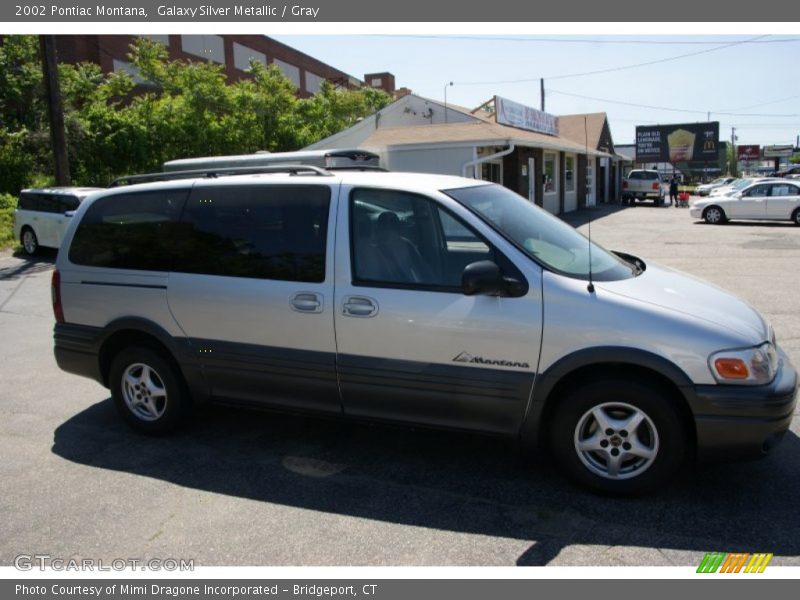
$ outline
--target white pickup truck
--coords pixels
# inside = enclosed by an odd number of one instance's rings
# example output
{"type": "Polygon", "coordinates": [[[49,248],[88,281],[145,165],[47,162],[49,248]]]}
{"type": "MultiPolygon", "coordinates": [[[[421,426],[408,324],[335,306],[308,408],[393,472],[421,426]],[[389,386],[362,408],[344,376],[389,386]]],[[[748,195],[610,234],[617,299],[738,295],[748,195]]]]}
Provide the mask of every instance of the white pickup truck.
{"type": "Polygon", "coordinates": [[[631,170],[623,180],[622,185],[622,203],[625,204],[635,205],[636,200],[642,200],[653,199],[657,207],[664,203],[665,191],[659,172],[654,170],[631,170]]]}

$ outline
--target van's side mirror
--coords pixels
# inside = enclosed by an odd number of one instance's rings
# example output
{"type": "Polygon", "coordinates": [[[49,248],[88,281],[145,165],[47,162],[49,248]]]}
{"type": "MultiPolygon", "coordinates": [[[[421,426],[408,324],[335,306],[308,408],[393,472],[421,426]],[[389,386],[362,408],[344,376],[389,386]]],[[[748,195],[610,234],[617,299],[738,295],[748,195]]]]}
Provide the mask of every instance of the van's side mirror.
{"type": "Polygon", "coordinates": [[[527,287],[524,283],[509,277],[504,277],[501,270],[497,264],[491,261],[486,260],[472,263],[466,266],[462,274],[462,290],[465,295],[509,296],[516,297],[524,295],[527,291],[527,287]]]}

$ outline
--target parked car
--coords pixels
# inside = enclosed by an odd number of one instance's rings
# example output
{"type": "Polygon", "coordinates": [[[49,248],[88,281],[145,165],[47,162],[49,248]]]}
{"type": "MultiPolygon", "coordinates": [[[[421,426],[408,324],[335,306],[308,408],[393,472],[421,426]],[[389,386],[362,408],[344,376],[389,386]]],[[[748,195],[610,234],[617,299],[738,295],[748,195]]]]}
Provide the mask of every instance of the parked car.
{"type": "Polygon", "coordinates": [[[659,172],[655,170],[631,170],[622,182],[622,204],[627,203],[634,206],[637,200],[645,200],[652,199],[657,206],[663,204],[665,196],[665,190],[659,172]]]}
{"type": "Polygon", "coordinates": [[[727,196],[738,192],[755,183],[775,180],[778,178],[772,177],[746,177],[735,179],[731,184],[718,187],[710,191],[709,196],[715,197],[718,196],[727,196]]]}
{"type": "Polygon", "coordinates": [[[699,185],[694,189],[694,195],[705,196],[709,195],[712,190],[716,188],[729,185],[737,179],[733,177],[721,177],[708,183],[699,185]]]}
{"type": "Polygon", "coordinates": [[[40,247],[59,248],[71,217],[83,199],[91,193],[103,188],[71,187],[52,187],[37,189],[26,189],[21,191],[14,217],[14,236],[19,240],[26,254],[32,256],[36,254],[40,247]]]}
{"type": "Polygon", "coordinates": [[[710,197],[705,200],[695,202],[690,209],[690,214],[693,218],[702,219],[711,224],[720,224],[734,219],[791,221],[800,226],[800,183],[789,180],[768,180],[752,184],[740,191],[726,196],[710,197]]]}
{"type": "Polygon", "coordinates": [[[626,494],[657,488],[692,458],[758,457],[768,453],[787,431],[794,412],[797,375],[765,319],[746,303],[716,287],[624,253],[608,252],[553,216],[501,185],[458,177],[410,173],[328,171],[311,166],[261,174],[202,177],[166,173],[164,181],[118,187],[89,197],[79,208],[67,232],[52,278],[55,358],[62,370],[93,378],[108,387],[121,416],[137,430],[159,435],[176,427],[197,403],[221,402],[508,435],[530,448],[548,447],[566,474],[595,491],[626,494]]]}
{"type": "Polygon", "coordinates": [[[793,165],[788,167],[777,172],[775,176],[784,178],[790,176],[800,176],[800,165],[793,165]]]}

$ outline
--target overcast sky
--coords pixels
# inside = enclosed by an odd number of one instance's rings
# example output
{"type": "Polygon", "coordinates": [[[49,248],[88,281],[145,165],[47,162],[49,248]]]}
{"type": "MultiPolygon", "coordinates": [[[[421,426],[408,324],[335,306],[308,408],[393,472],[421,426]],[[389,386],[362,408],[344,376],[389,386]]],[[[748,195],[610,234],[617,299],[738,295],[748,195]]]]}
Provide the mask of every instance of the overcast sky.
{"type": "Polygon", "coordinates": [[[496,94],[538,108],[540,104],[539,77],[545,77],[547,113],[562,114],[605,111],[608,115],[615,144],[633,143],[636,124],[675,123],[705,121],[708,116],[720,122],[720,138],[730,140],[731,128],[735,126],[739,144],[793,144],[800,133],[800,77],[797,58],[800,54],[800,36],[782,35],[650,36],[534,36],[494,34],[484,36],[461,34],[453,36],[274,35],[270,36],[360,79],[365,73],[387,71],[395,74],[397,87],[407,87],[419,95],[443,101],[445,84],[451,81],[455,84],[447,89],[447,101],[473,108],[496,94]],[[631,68],[627,67],[656,61],[662,62],[631,68]],[[611,72],[572,76],[606,70],[611,72]]]}

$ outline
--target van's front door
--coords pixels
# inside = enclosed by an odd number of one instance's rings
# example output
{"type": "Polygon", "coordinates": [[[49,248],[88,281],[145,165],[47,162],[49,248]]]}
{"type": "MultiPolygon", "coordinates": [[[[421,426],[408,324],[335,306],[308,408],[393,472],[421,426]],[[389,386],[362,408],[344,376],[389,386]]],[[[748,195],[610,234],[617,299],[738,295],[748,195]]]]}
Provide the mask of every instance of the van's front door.
{"type": "Polygon", "coordinates": [[[433,199],[401,191],[360,188],[342,191],[337,227],[335,317],[337,341],[337,367],[345,414],[486,431],[509,433],[517,431],[523,418],[537,366],[541,333],[541,270],[531,262],[521,272],[485,238],[433,199]],[[461,276],[466,264],[489,259],[501,265],[505,273],[528,283],[528,293],[521,297],[467,296],[460,290],[461,276]]]}
{"type": "Polygon", "coordinates": [[[179,234],[174,241],[175,262],[168,278],[169,309],[188,338],[208,380],[212,395],[218,399],[342,412],[335,372],[335,345],[333,325],[333,243],[328,241],[329,225],[334,219],[337,187],[304,183],[280,185],[235,185],[222,181],[194,187],[182,216],[179,234]]]}

